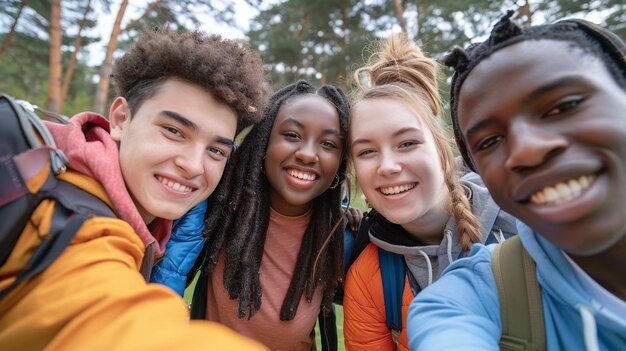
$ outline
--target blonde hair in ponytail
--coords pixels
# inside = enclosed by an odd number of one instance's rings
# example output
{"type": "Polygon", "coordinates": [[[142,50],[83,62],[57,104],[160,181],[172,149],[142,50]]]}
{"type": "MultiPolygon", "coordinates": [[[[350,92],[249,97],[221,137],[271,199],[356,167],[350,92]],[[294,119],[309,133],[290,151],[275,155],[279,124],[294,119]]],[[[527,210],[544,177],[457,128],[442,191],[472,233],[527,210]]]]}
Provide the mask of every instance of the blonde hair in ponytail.
{"type": "Polygon", "coordinates": [[[415,45],[405,33],[390,37],[378,43],[375,53],[370,57],[367,65],[354,72],[354,79],[357,90],[357,95],[352,111],[359,101],[380,98],[390,98],[402,100],[415,111],[415,115],[428,127],[432,134],[440,157],[446,183],[450,196],[448,207],[451,214],[456,221],[456,230],[460,243],[468,253],[474,243],[481,241],[480,222],[472,212],[470,203],[464,189],[459,182],[459,173],[452,147],[453,141],[448,135],[441,116],[442,111],[437,78],[439,70],[439,65],[436,60],[425,56],[420,48],[415,45]],[[364,78],[369,81],[369,85],[362,82],[364,78]]]}

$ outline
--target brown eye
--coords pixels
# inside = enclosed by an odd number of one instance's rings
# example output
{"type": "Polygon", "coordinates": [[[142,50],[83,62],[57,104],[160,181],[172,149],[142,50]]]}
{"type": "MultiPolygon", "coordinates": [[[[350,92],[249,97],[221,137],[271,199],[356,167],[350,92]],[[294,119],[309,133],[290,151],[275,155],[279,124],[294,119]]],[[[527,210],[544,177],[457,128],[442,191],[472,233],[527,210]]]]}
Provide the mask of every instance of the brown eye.
{"type": "Polygon", "coordinates": [[[547,112],[544,116],[546,117],[558,115],[567,112],[576,108],[579,104],[583,102],[584,99],[580,98],[572,98],[561,102],[547,112]]]}
{"type": "Polygon", "coordinates": [[[331,141],[322,141],[321,143],[322,147],[326,148],[327,149],[337,149],[337,147],[335,143],[331,141]]]}
{"type": "Polygon", "coordinates": [[[298,141],[300,140],[300,136],[296,133],[292,131],[288,131],[281,134],[289,141],[298,141]]]}
{"type": "Polygon", "coordinates": [[[496,136],[491,136],[481,140],[475,147],[474,150],[477,152],[487,149],[496,144],[503,139],[503,137],[499,135],[494,135],[496,136]]]}
{"type": "Polygon", "coordinates": [[[183,136],[181,131],[176,128],[168,126],[164,126],[163,129],[170,134],[171,134],[175,136],[181,137],[183,136]]]}
{"type": "Polygon", "coordinates": [[[359,157],[366,156],[371,154],[374,153],[374,150],[370,149],[366,149],[361,151],[356,154],[358,158],[359,157]]]}

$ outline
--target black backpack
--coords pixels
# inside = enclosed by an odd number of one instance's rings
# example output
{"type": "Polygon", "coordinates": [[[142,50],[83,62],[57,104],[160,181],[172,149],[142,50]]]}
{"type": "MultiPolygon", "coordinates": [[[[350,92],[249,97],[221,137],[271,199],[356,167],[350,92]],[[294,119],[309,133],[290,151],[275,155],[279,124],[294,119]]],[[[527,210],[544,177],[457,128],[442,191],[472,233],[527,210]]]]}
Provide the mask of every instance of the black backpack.
{"type": "Polygon", "coordinates": [[[56,205],[53,212],[50,231],[43,238],[41,244],[37,247],[25,266],[17,275],[13,282],[0,290],[0,300],[20,283],[36,275],[52,264],[72,240],[84,221],[94,216],[116,217],[115,212],[106,204],[95,196],[67,182],[57,179],[56,175],[65,172],[67,160],[62,151],[56,148],[53,138],[33,109],[29,109],[27,105],[18,104],[14,99],[0,93],[0,172],[0,268],[6,263],[33,212],[45,198],[56,200],[56,205]],[[26,185],[28,180],[36,176],[47,176],[45,181],[38,189],[29,189],[26,185]]]}

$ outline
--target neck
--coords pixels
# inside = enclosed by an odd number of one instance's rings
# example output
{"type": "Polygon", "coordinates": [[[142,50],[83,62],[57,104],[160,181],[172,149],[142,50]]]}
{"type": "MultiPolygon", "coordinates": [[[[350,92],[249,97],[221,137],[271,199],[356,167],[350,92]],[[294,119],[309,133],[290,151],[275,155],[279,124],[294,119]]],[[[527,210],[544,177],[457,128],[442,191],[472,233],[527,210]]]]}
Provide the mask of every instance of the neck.
{"type": "Polygon", "coordinates": [[[624,274],[624,267],[626,267],[626,235],[623,239],[608,249],[598,254],[590,256],[577,256],[569,254],[572,260],[579,266],[593,279],[607,290],[622,300],[626,302],[626,278],[624,274]]]}
{"type": "Polygon", "coordinates": [[[442,201],[431,209],[426,213],[415,220],[402,226],[406,231],[425,244],[430,245],[435,245],[441,243],[444,233],[445,228],[451,216],[448,210],[449,197],[443,197],[442,201]]]}

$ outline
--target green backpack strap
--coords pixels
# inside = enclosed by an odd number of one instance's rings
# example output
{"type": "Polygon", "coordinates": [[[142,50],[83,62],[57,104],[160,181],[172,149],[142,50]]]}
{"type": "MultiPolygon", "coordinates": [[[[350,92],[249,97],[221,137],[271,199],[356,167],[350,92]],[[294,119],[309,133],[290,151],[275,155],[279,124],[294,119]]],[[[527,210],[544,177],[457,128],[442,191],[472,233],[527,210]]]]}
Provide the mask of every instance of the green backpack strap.
{"type": "Polygon", "coordinates": [[[502,328],[502,333],[499,345],[501,350],[522,350],[537,351],[546,349],[545,328],[540,287],[536,278],[536,269],[535,263],[522,245],[520,238],[516,235],[496,247],[493,253],[492,262],[493,273],[498,290],[502,328]]]}

